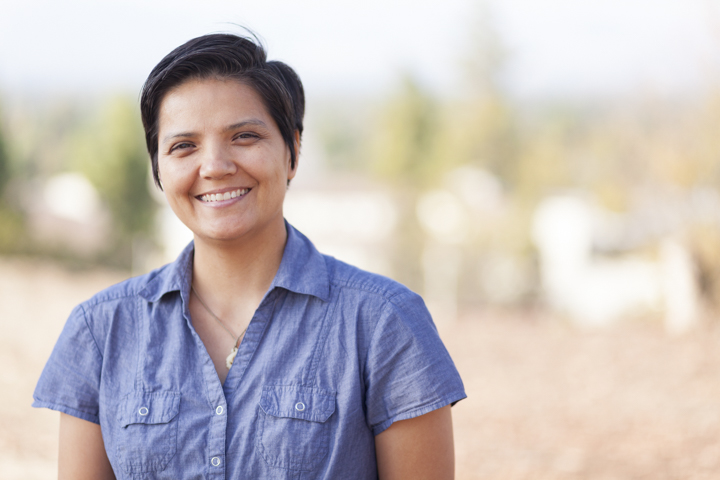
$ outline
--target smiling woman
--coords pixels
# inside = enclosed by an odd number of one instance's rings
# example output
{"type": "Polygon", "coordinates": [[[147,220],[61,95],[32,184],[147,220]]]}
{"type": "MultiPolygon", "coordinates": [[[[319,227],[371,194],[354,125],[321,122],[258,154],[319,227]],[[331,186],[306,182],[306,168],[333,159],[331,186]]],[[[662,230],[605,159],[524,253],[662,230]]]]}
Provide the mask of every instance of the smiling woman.
{"type": "Polygon", "coordinates": [[[174,263],[101,292],[74,309],[36,387],[34,406],[61,411],[59,473],[61,479],[141,478],[146,479],[256,478],[297,479],[452,479],[454,460],[450,405],[465,397],[463,385],[421,299],[403,286],[318,253],[311,242],[283,219],[283,203],[287,186],[297,172],[304,107],[303,84],[288,65],[266,61],[264,49],[252,40],[232,35],[208,35],[179,46],[156,66],[145,85],[140,105],[156,184],[163,189],[175,214],[193,231],[194,240],[174,263]]]}

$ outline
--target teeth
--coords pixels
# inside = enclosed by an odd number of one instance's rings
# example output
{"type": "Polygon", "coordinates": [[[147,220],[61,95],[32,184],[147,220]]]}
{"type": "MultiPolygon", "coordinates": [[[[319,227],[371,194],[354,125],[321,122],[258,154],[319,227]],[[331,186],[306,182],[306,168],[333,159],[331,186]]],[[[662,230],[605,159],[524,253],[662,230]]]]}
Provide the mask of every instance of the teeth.
{"type": "Polygon", "coordinates": [[[242,196],[247,193],[250,189],[238,189],[233,191],[222,194],[209,194],[203,195],[199,198],[205,202],[214,202],[218,201],[225,200],[242,196]]]}

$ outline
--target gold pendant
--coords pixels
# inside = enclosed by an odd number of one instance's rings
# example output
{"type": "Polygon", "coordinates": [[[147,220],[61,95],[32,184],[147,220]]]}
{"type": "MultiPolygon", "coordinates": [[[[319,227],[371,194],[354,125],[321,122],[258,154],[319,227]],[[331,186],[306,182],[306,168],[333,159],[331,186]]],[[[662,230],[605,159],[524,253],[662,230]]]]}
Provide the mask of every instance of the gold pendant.
{"type": "Polygon", "coordinates": [[[230,369],[232,365],[238,351],[238,347],[233,347],[230,354],[227,356],[226,361],[226,365],[228,369],[230,369]]]}

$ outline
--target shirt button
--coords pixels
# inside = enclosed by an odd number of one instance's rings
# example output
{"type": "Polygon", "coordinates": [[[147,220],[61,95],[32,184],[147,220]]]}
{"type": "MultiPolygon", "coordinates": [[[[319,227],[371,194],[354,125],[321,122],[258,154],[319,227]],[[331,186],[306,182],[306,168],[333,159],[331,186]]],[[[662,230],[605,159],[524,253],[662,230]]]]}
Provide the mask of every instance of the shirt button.
{"type": "Polygon", "coordinates": [[[144,407],[141,407],[138,412],[140,414],[138,415],[144,416],[148,415],[149,411],[148,408],[144,407]]]}
{"type": "Polygon", "coordinates": [[[304,403],[302,402],[298,402],[297,404],[296,402],[295,409],[298,411],[304,411],[306,407],[304,403]]]}
{"type": "Polygon", "coordinates": [[[221,406],[217,406],[216,410],[215,410],[217,415],[222,415],[224,411],[224,410],[223,406],[219,405],[221,406]]]}
{"type": "Polygon", "coordinates": [[[220,458],[218,457],[213,457],[211,460],[211,464],[216,467],[220,466],[221,462],[220,458]]]}

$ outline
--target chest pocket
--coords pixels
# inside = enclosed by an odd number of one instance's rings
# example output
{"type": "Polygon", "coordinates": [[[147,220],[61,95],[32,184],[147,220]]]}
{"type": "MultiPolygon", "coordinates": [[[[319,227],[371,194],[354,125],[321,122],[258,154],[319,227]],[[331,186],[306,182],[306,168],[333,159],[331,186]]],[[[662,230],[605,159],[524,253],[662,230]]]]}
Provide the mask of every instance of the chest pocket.
{"type": "Polygon", "coordinates": [[[330,391],[317,388],[297,386],[264,386],[258,410],[257,449],[270,466],[299,471],[314,471],[329,453],[330,427],[328,420],[335,411],[335,393],[330,391]]]}
{"type": "Polygon", "coordinates": [[[160,471],[165,469],[177,450],[178,415],[181,397],[179,392],[136,392],[127,396],[120,402],[118,410],[118,420],[120,424],[119,435],[117,446],[117,454],[126,473],[139,473],[160,471]]]}

